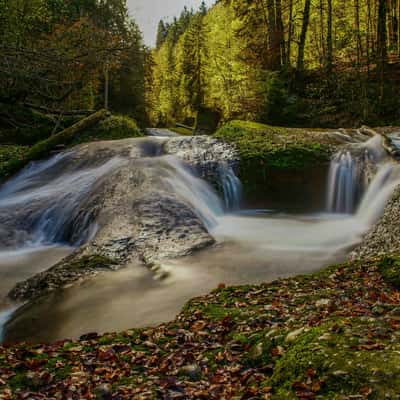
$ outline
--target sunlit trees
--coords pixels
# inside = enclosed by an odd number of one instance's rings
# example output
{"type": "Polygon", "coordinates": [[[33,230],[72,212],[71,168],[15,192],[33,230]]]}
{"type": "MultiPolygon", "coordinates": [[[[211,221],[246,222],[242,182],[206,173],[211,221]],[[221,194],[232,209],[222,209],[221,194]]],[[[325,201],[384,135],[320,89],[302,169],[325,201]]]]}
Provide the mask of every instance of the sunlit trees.
{"type": "Polygon", "coordinates": [[[157,48],[154,52],[154,91],[160,93],[158,111],[151,114],[162,116],[162,120],[172,122],[192,117],[200,103],[221,113],[223,119],[248,118],[275,121],[272,94],[277,98],[276,107],[289,107],[292,111],[279,114],[284,115],[295,115],[293,120],[280,120],[287,123],[303,123],[325,113],[348,113],[349,101],[355,117],[361,122],[376,118],[384,112],[383,99],[389,100],[393,85],[388,84],[389,65],[395,66],[400,54],[400,0],[220,0],[207,12],[203,9],[198,13],[191,13],[186,10],[169,25],[164,23],[159,28],[159,38],[157,48]],[[201,27],[194,35],[190,33],[199,14],[202,20],[201,27]]]}

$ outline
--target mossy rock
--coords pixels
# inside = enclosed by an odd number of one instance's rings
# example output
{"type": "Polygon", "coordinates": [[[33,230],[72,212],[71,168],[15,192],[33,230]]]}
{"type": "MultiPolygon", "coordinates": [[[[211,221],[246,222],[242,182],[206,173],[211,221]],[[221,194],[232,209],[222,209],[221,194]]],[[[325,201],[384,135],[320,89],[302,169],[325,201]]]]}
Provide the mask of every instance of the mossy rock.
{"type": "Polygon", "coordinates": [[[267,183],[270,170],[285,170],[298,171],[328,163],[331,155],[332,149],[326,136],[322,131],[307,131],[303,129],[276,127],[248,121],[231,121],[219,129],[215,134],[216,138],[232,143],[238,147],[241,160],[240,177],[247,188],[267,183]]]}
{"type": "Polygon", "coordinates": [[[101,121],[94,127],[88,130],[75,139],[72,143],[74,145],[86,142],[100,140],[116,140],[128,138],[142,137],[144,135],[139,128],[135,120],[127,116],[119,115],[111,115],[111,116],[101,121]]]}
{"type": "MultiPolygon", "coordinates": [[[[355,318],[351,320],[336,320],[311,329],[303,334],[290,346],[286,349],[283,355],[276,364],[273,375],[265,382],[265,386],[272,386],[278,389],[272,399],[295,399],[306,391],[306,385],[310,392],[314,391],[317,398],[330,399],[349,398],[340,396],[358,396],[364,393],[369,393],[365,398],[374,399],[397,398],[393,397],[400,392],[400,382],[398,378],[400,370],[400,354],[395,350],[400,348],[398,343],[389,351],[381,351],[379,347],[375,349],[360,345],[360,337],[363,333],[367,334],[371,327],[368,322],[355,318]],[[370,389],[372,382],[374,389],[370,389]]],[[[383,343],[382,347],[391,346],[389,342],[383,343]]]]}

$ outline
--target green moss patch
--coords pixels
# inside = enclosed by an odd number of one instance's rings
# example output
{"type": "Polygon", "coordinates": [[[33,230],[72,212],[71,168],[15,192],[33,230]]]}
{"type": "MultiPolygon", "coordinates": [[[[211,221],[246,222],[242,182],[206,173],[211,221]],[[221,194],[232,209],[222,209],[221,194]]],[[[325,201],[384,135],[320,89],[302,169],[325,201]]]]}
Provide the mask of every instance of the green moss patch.
{"type": "Polygon", "coordinates": [[[80,121],[66,129],[44,140],[38,142],[32,146],[1,146],[0,153],[0,181],[7,178],[22,168],[28,163],[32,161],[47,157],[57,146],[66,146],[70,147],[82,143],[99,140],[114,140],[135,137],[141,137],[143,134],[134,120],[128,117],[119,115],[106,117],[108,114],[105,110],[101,110],[96,113],[80,121]],[[84,130],[85,124],[95,125],[84,130]],[[89,120],[93,119],[94,123],[89,120]]]}
{"type": "Polygon", "coordinates": [[[322,131],[307,131],[303,129],[275,127],[248,121],[231,121],[218,130],[215,134],[216,138],[235,144],[240,152],[241,162],[241,179],[246,184],[260,184],[268,181],[268,175],[271,170],[294,170],[305,169],[328,162],[332,151],[330,140],[322,131]]]}
{"type": "Polygon", "coordinates": [[[170,128],[167,128],[171,131],[176,133],[180,135],[187,136],[192,136],[193,134],[193,130],[191,129],[186,128],[182,127],[174,127],[170,128]]]}
{"type": "Polygon", "coordinates": [[[72,145],[93,141],[102,140],[116,140],[128,138],[140,137],[144,136],[137,124],[135,120],[127,116],[119,115],[113,115],[99,122],[95,127],[88,130],[74,139],[72,145]]]}

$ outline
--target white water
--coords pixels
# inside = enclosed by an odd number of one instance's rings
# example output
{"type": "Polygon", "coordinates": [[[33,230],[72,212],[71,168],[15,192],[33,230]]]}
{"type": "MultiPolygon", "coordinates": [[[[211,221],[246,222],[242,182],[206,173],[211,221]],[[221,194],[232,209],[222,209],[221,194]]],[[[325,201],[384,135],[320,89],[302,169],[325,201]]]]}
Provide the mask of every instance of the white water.
{"type": "MultiPolygon", "coordinates": [[[[240,210],[241,184],[230,167],[222,163],[219,170],[224,197],[220,198],[208,184],[194,175],[190,168],[173,156],[160,156],[151,167],[161,176],[165,186],[191,207],[218,241],[219,246],[182,259],[165,263],[164,268],[170,272],[170,278],[161,282],[153,280],[150,272],[131,265],[124,271],[108,274],[84,285],[63,291],[58,298],[44,308],[38,308],[38,323],[33,334],[36,339],[51,340],[68,336],[77,336],[88,331],[102,331],[117,330],[157,323],[171,318],[189,298],[207,292],[221,282],[228,284],[256,283],[294,274],[313,271],[334,262],[343,260],[382,213],[393,191],[400,183],[399,166],[384,160],[378,139],[374,139],[363,145],[369,161],[376,163],[377,172],[370,182],[360,175],[358,159],[349,152],[339,153],[332,163],[329,186],[330,212],[311,215],[295,215],[259,210],[240,210]]],[[[72,248],[55,247],[38,250],[43,243],[55,245],[59,239],[65,237],[63,230],[75,216],[88,193],[96,188],[101,178],[124,164],[124,159],[112,158],[92,166],[88,165],[81,168],[65,168],[66,155],[59,155],[43,163],[38,163],[25,170],[0,190],[0,223],[16,207],[34,207],[33,217],[27,212],[29,224],[18,226],[19,230],[27,229],[27,241],[19,240],[14,247],[5,247],[0,253],[0,277],[11,276],[6,286],[9,291],[11,284],[51,265],[72,248]],[[28,255],[22,262],[10,262],[21,258],[24,252],[28,255]],[[33,263],[35,257],[47,262],[33,263]],[[17,277],[12,277],[13,271],[20,271],[17,277]],[[33,246],[37,251],[26,251],[33,246]]],[[[89,221],[83,230],[78,229],[80,240],[73,242],[79,244],[90,238],[89,226],[93,232],[93,221],[89,221]]],[[[8,318],[9,314],[2,313],[0,318],[8,318]]],[[[2,287],[1,296],[8,292],[2,287]]]]}
{"type": "Polygon", "coordinates": [[[368,187],[370,178],[369,171],[372,165],[377,166],[378,170],[381,168],[388,170],[384,167],[386,155],[382,145],[382,137],[377,135],[363,143],[352,144],[348,149],[341,151],[334,156],[331,163],[328,180],[327,205],[327,211],[331,213],[335,213],[354,214],[368,187]]]}

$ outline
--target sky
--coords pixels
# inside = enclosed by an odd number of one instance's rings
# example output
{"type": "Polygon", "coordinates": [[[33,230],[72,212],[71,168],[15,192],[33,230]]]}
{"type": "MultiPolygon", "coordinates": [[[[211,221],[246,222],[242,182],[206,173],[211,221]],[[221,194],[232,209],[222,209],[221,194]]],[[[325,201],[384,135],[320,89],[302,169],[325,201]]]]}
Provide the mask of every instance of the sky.
{"type": "MultiPolygon", "coordinates": [[[[152,46],[154,45],[156,37],[157,26],[160,19],[169,19],[179,15],[185,5],[189,8],[197,9],[201,5],[201,0],[127,0],[128,7],[131,15],[139,25],[144,35],[145,44],[152,46]]],[[[207,5],[210,5],[215,1],[211,0],[206,0],[207,5]]]]}

